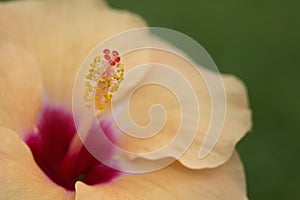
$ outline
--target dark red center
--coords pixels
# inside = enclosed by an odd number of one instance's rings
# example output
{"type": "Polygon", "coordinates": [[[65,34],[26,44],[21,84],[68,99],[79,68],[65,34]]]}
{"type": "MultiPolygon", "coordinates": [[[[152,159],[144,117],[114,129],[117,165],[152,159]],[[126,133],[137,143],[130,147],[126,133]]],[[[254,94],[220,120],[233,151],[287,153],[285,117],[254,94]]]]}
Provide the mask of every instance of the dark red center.
{"type": "MultiPolygon", "coordinates": [[[[78,153],[74,155],[69,155],[69,149],[71,142],[76,134],[76,130],[72,114],[71,112],[67,111],[61,107],[51,105],[47,105],[43,109],[37,122],[37,129],[30,132],[25,140],[31,150],[37,164],[52,181],[68,190],[75,190],[75,182],[79,180],[91,185],[108,182],[118,175],[120,172],[103,164],[93,157],[83,145],[78,149],[78,153]]],[[[110,133],[111,129],[106,127],[102,127],[106,135],[110,135],[110,139],[113,133],[110,133]]],[[[103,151],[109,151],[105,146],[103,151]]]]}

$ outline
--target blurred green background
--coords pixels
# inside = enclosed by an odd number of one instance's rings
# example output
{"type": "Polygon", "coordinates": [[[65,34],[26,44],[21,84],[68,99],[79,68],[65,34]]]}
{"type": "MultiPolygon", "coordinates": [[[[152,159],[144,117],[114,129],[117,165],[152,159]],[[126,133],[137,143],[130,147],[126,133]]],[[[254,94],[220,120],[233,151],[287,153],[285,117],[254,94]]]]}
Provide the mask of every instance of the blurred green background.
{"type": "Polygon", "coordinates": [[[141,15],[152,26],[170,28],[186,34],[198,41],[210,54],[222,73],[229,73],[234,74],[242,79],[248,87],[250,102],[253,113],[254,126],[252,131],[239,143],[238,148],[246,169],[249,198],[257,200],[276,199],[299,199],[299,188],[300,174],[299,170],[300,136],[300,108],[299,104],[300,96],[300,55],[300,5],[300,1],[256,0],[213,0],[209,1],[195,0],[176,1],[172,0],[153,0],[149,1],[127,0],[108,0],[111,6],[132,11],[141,15]]]}
{"type": "Polygon", "coordinates": [[[132,11],[144,17],[150,26],[164,27],[176,30],[186,34],[198,41],[210,54],[222,73],[231,73],[242,79],[248,87],[251,107],[253,111],[253,119],[254,123],[253,130],[239,143],[238,148],[245,166],[247,176],[248,194],[250,198],[255,200],[266,199],[298,199],[299,193],[300,170],[299,166],[300,140],[300,109],[299,105],[300,89],[300,42],[300,1],[294,0],[283,1],[275,0],[213,0],[209,1],[195,0],[176,1],[172,0],[150,0],[146,1],[130,0],[107,0],[113,7],[132,11]]]}

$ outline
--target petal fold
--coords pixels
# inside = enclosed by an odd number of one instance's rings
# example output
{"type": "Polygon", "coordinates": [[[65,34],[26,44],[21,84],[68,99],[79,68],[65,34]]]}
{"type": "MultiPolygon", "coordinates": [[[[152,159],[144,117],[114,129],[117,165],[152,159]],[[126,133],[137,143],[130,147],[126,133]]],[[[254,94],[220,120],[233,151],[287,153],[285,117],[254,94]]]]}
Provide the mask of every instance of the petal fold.
{"type": "Polygon", "coordinates": [[[200,148],[203,143],[205,135],[205,129],[201,129],[201,125],[197,135],[195,139],[190,147],[179,160],[184,165],[190,168],[196,169],[203,168],[211,168],[216,167],[222,164],[227,161],[235,150],[235,146],[246,133],[250,130],[252,125],[251,120],[251,112],[248,106],[248,102],[246,89],[244,85],[240,80],[235,77],[231,75],[224,75],[222,76],[226,92],[226,113],[224,125],[222,131],[218,140],[216,144],[209,154],[203,159],[199,159],[199,154],[200,148]]]}

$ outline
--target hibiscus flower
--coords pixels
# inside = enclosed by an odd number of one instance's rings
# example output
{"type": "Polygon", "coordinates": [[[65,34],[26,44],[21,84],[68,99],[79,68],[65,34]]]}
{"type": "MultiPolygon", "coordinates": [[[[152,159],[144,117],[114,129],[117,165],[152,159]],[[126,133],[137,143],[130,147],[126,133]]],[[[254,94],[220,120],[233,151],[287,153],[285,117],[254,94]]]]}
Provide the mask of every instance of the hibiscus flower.
{"type": "MultiPolygon", "coordinates": [[[[230,75],[222,75],[226,93],[226,116],[223,129],[218,141],[210,153],[204,159],[198,159],[199,148],[203,142],[210,118],[210,98],[203,80],[196,80],[191,72],[185,74],[188,79],[194,83],[200,107],[204,108],[195,139],[191,145],[177,161],[162,169],[144,174],[131,174],[106,166],[91,155],[78,139],[72,113],[72,89],[79,66],[88,54],[97,44],[111,36],[125,30],[148,26],[141,18],[127,11],[112,10],[104,1],[84,0],[65,1],[13,1],[0,4],[0,139],[0,199],[75,199],[79,200],[110,199],[247,199],[243,166],[235,149],[235,145],[251,127],[251,113],[248,107],[248,101],[245,87],[238,79],[230,75]]],[[[119,135],[110,117],[110,109],[106,110],[99,122],[106,135],[123,148],[132,151],[140,152],[156,150],[172,138],[179,120],[175,101],[168,92],[161,91],[161,88],[150,87],[137,92],[134,100],[132,116],[140,124],[145,124],[148,120],[143,116],[153,102],[162,101],[170,115],[162,131],[162,137],[156,137],[142,141],[119,135]]],[[[127,56],[124,60],[126,73],[135,63],[158,62],[184,69],[187,64],[165,53],[157,51],[151,52],[146,51],[127,56]]],[[[103,151],[108,158],[112,157],[109,147],[102,146],[103,151]]],[[[125,88],[137,84],[136,80],[129,81],[121,92],[126,93],[125,88]]],[[[139,157],[140,161],[148,157],[139,157]]]]}

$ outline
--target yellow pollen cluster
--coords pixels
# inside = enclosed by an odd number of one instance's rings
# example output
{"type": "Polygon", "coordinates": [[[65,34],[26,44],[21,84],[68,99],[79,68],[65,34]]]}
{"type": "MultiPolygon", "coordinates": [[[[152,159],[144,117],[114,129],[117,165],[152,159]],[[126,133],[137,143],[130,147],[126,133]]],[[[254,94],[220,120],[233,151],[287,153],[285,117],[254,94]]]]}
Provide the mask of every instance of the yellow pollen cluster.
{"type": "MultiPolygon", "coordinates": [[[[98,111],[102,111],[106,108],[107,104],[111,102],[113,94],[118,88],[124,76],[124,65],[118,61],[120,61],[120,56],[113,60],[109,57],[110,60],[101,58],[100,56],[96,56],[90,66],[88,73],[86,74],[86,78],[84,95],[84,99],[87,107],[91,107],[93,102],[95,103],[95,106],[98,111]]],[[[113,53],[118,55],[115,50],[113,53]]],[[[109,51],[108,49],[104,51],[109,51]]]]}

